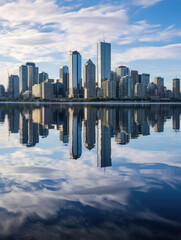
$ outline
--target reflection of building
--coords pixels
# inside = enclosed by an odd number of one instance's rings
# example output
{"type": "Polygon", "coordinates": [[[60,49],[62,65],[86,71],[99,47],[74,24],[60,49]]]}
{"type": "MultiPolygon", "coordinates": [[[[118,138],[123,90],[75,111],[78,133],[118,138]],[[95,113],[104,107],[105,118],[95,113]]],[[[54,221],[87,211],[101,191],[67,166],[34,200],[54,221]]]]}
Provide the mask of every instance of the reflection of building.
{"type": "Polygon", "coordinates": [[[103,42],[99,42],[97,46],[97,77],[98,87],[101,88],[102,86],[102,82],[106,80],[110,79],[111,75],[111,44],[109,43],[103,42]]]}
{"type": "Polygon", "coordinates": [[[111,141],[110,128],[106,127],[102,125],[102,121],[100,120],[98,121],[97,140],[97,166],[101,168],[112,166],[111,157],[111,141]]]}
{"type": "Polygon", "coordinates": [[[117,133],[115,137],[115,140],[117,144],[124,145],[128,143],[129,143],[129,135],[126,133],[122,131],[122,132],[117,133]]]}
{"type": "Polygon", "coordinates": [[[179,110],[180,112],[179,107],[175,107],[173,111],[173,120],[172,118],[173,124],[173,130],[178,131],[180,130],[180,115],[179,110]]]}
{"type": "Polygon", "coordinates": [[[8,112],[8,128],[10,129],[8,129],[10,133],[18,133],[19,131],[19,110],[16,108],[12,109],[8,112]]]}
{"type": "Polygon", "coordinates": [[[90,150],[94,148],[95,146],[95,132],[96,116],[96,110],[94,109],[85,107],[84,112],[84,143],[85,147],[89,149],[90,150]]]}
{"type": "Polygon", "coordinates": [[[27,120],[23,114],[20,114],[20,143],[23,144],[27,144],[28,142],[28,118],[27,120]]]}
{"type": "Polygon", "coordinates": [[[81,154],[82,154],[82,122],[79,114],[80,114],[78,109],[76,109],[70,108],[69,111],[69,144],[70,154],[71,158],[76,159],[80,158],[81,154]]]}

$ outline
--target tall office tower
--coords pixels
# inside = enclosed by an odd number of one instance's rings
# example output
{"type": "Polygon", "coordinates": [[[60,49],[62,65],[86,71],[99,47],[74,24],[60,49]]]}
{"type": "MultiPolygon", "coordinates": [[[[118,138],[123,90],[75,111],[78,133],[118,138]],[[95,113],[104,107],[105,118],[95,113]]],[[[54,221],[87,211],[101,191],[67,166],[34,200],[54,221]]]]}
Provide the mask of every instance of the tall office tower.
{"type": "Polygon", "coordinates": [[[8,82],[8,93],[9,97],[16,98],[20,97],[19,96],[19,77],[16,75],[11,75],[10,77],[9,75],[8,82]]]}
{"type": "Polygon", "coordinates": [[[63,85],[64,91],[64,95],[66,98],[68,94],[69,84],[68,86],[69,82],[69,70],[67,66],[63,66],[60,68],[59,75],[59,80],[63,85]]]}
{"type": "Polygon", "coordinates": [[[19,90],[20,94],[26,91],[27,89],[28,91],[28,67],[25,65],[21,65],[19,68],[19,90]]]}
{"type": "Polygon", "coordinates": [[[28,70],[28,90],[32,91],[32,86],[38,83],[39,73],[39,68],[35,66],[35,63],[31,63],[30,62],[26,63],[28,70]]]}
{"type": "Polygon", "coordinates": [[[150,74],[149,74],[141,73],[143,74],[139,74],[139,82],[142,83],[143,86],[146,87],[147,87],[150,81],[150,74]]]}
{"type": "Polygon", "coordinates": [[[140,98],[145,98],[145,87],[143,87],[142,83],[136,83],[134,93],[135,97],[140,98]]]}
{"type": "Polygon", "coordinates": [[[108,80],[102,82],[102,87],[103,97],[106,98],[116,98],[116,81],[108,80]]]}
{"type": "Polygon", "coordinates": [[[82,153],[82,123],[80,113],[78,109],[69,108],[69,145],[70,155],[72,159],[76,159],[80,158],[80,157],[82,153]]]}
{"type": "Polygon", "coordinates": [[[163,87],[164,85],[164,78],[160,77],[155,77],[154,79],[154,83],[159,87],[163,87]]]}
{"type": "Polygon", "coordinates": [[[174,78],[172,82],[173,86],[173,98],[175,99],[179,99],[180,97],[180,79],[176,78],[175,79],[174,78]]]}
{"type": "Polygon", "coordinates": [[[96,69],[95,64],[89,59],[86,63],[83,68],[84,80],[84,98],[91,98],[96,97],[96,81],[95,83],[96,79],[95,75],[96,69]]]}
{"type": "Polygon", "coordinates": [[[70,55],[69,64],[69,98],[74,97],[82,97],[82,77],[81,60],[81,56],[79,52],[76,51],[72,52],[71,50],[70,55]]]}
{"type": "Polygon", "coordinates": [[[130,76],[132,77],[133,81],[133,86],[135,86],[135,84],[139,82],[139,78],[138,71],[134,70],[130,70],[130,76]]]}
{"type": "Polygon", "coordinates": [[[112,81],[116,81],[116,73],[113,71],[111,71],[111,75],[110,80],[112,81]]]}
{"type": "Polygon", "coordinates": [[[0,85],[0,98],[6,97],[5,96],[5,89],[3,85],[0,85]]]}
{"type": "Polygon", "coordinates": [[[158,89],[157,85],[153,82],[150,82],[148,85],[147,90],[148,96],[151,97],[151,96],[155,96],[158,89]]]}
{"type": "Polygon", "coordinates": [[[39,74],[39,83],[41,83],[47,80],[48,79],[49,79],[48,73],[42,72],[40,73],[39,74]]]}
{"type": "Polygon", "coordinates": [[[132,77],[128,76],[125,76],[121,78],[119,84],[119,97],[122,98],[132,98],[134,93],[133,92],[134,90],[133,85],[133,81],[132,77]]]}
{"type": "Polygon", "coordinates": [[[102,125],[102,121],[100,120],[98,120],[97,135],[98,140],[97,141],[97,167],[103,168],[107,167],[112,166],[111,155],[111,139],[110,128],[102,125]]]}
{"type": "Polygon", "coordinates": [[[116,67],[115,71],[116,73],[117,79],[118,81],[121,77],[128,76],[129,76],[129,72],[130,72],[128,67],[124,66],[118,66],[119,67],[116,67]]]}
{"type": "Polygon", "coordinates": [[[102,82],[106,80],[110,79],[111,75],[111,44],[109,43],[103,42],[99,42],[97,46],[97,74],[98,88],[101,88],[102,86],[102,82]]]}
{"type": "Polygon", "coordinates": [[[95,146],[95,133],[96,117],[96,110],[92,108],[86,107],[85,106],[84,113],[84,144],[86,148],[90,150],[94,148],[95,146]]]}

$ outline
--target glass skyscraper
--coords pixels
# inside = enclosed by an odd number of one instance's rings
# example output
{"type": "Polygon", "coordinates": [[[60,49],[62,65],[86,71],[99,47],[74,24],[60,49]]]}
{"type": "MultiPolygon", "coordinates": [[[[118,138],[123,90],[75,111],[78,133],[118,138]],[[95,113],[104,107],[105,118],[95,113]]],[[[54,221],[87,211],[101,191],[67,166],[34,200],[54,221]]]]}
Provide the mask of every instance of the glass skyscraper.
{"type": "Polygon", "coordinates": [[[98,65],[97,72],[98,75],[97,79],[98,83],[98,87],[101,88],[101,83],[106,80],[111,78],[111,44],[109,43],[103,42],[99,42],[97,46],[97,67],[98,65]]]}
{"type": "Polygon", "coordinates": [[[72,52],[71,50],[70,54],[69,71],[69,97],[80,97],[82,88],[82,78],[81,61],[81,56],[79,52],[76,51],[72,52]]]}

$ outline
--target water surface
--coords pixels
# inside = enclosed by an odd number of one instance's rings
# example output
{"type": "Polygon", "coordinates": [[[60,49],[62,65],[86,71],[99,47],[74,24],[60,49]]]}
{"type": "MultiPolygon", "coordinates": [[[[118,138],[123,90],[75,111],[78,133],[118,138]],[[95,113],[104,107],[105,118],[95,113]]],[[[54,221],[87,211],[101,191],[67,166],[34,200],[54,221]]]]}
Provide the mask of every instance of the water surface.
{"type": "Polygon", "coordinates": [[[181,105],[175,105],[112,106],[54,105],[22,105],[9,104],[0,106],[0,239],[95,239],[119,239],[124,240],[131,239],[181,239],[181,142],[180,125],[181,105]]]}

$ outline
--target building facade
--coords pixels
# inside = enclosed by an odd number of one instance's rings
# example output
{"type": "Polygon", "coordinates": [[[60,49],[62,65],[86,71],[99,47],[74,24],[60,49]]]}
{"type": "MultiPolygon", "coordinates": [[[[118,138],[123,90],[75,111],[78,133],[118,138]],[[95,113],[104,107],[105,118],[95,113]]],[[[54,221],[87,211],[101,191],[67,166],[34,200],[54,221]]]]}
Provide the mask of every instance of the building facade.
{"type": "Polygon", "coordinates": [[[110,79],[111,75],[111,44],[109,43],[103,42],[99,42],[97,46],[97,74],[98,88],[101,88],[102,82],[106,80],[110,79]]]}
{"type": "Polygon", "coordinates": [[[81,56],[79,52],[75,51],[71,51],[70,53],[69,66],[69,98],[77,98],[82,97],[82,76],[81,61],[81,56]]]}
{"type": "Polygon", "coordinates": [[[96,72],[96,68],[94,63],[89,59],[84,66],[83,70],[84,80],[84,96],[85,100],[87,98],[92,98],[96,97],[96,75],[95,77],[96,72]]]}

